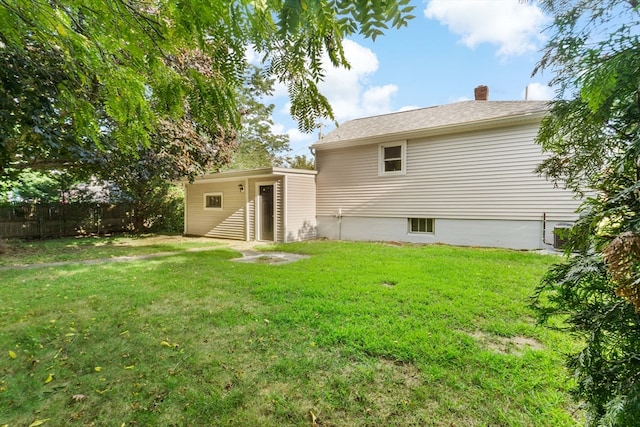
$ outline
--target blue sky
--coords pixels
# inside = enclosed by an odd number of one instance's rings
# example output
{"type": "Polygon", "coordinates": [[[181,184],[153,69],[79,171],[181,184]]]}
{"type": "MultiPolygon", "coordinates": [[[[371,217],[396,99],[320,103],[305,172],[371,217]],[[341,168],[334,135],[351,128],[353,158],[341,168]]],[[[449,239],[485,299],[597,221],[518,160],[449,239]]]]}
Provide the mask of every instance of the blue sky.
{"type": "MultiPolygon", "coordinates": [[[[353,67],[349,70],[328,69],[325,81],[320,87],[331,103],[339,123],[356,118],[388,113],[411,108],[432,106],[473,99],[473,89],[479,85],[488,85],[490,100],[524,100],[527,86],[529,99],[543,100],[553,98],[554,90],[548,87],[549,75],[531,76],[546,37],[543,30],[551,23],[535,2],[518,0],[413,0],[416,18],[410,22],[408,27],[398,30],[389,30],[374,42],[361,38],[352,38],[344,41],[346,54],[353,67]]],[[[289,133],[292,154],[309,154],[308,146],[317,140],[319,134],[301,134],[288,114],[288,101],[284,88],[276,88],[275,96],[267,101],[276,104],[274,133],[289,133]]],[[[325,134],[333,128],[330,122],[324,125],[325,134]]]]}

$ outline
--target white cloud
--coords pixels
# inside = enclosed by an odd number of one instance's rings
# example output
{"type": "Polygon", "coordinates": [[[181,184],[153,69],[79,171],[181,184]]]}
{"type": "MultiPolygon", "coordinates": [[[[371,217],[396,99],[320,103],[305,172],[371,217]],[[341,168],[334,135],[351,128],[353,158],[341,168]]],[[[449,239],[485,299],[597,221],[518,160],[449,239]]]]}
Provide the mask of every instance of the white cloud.
{"type": "Polygon", "coordinates": [[[315,141],[318,137],[318,133],[304,133],[295,128],[290,128],[292,129],[288,129],[286,133],[288,134],[292,148],[294,148],[302,143],[307,144],[315,141]]]}
{"type": "MultiPolygon", "coordinates": [[[[352,66],[348,69],[332,67],[327,57],[324,61],[325,73],[324,81],[319,83],[319,90],[328,100],[333,109],[336,120],[340,123],[355,118],[388,113],[392,111],[392,98],[398,91],[398,87],[394,84],[388,84],[380,86],[370,85],[370,77],[379,69],[379,63],[377,57],[373,51],[350,40],[344,40],[343,44],[346,58],[352,66]]],[[[290,144],[294,151],[317,140],[319,129],[310,134],[305,134],[294,128],[286,129],[282,125],[280,133],[288,133],[290,140],[290,144]]],[[[275,111],[279,115],[288,116],[290,107],[290,101],[282,104],[274,99],[286,95],[286,88],[281,84],[276,84],[276,90],[271,100],[282,106],[275,111]]],[[[330,132],[335,126],[331,123],[325,123],[323,134],[330,132]]]]}
{"type": "Polygon", "coordinates": [[[362,96],[362,104],[363,110],[366,116],[376,115],[386,113],[391,111],[391,97],[398,92],[398,86],[394,84],[386,84],[388,85],[372,87],[365,91],[362,96]]]}
{"type": "Polygon", "coordinates": [[[535,82],[528,85],[523,94],[523,99],[525,98],[529,100],[549,100],[553,99],[555,94],[554,89],[546,85],[539,83],[535,82]]]}
{"type": "Polygon", "coordinates": [[[259,55],[255,49],[253,45],[250,45],[245,48],[245,59],[249,64],[258,65],[261,63],[261,59],[259,55]]]}
{"type": "Polygon", "coordinates": [[[482,43],[495,44],[499,46],[497,55],[503,57],[513,56],[537,50],[540,42],[545,39],[540,32],[549,20],[535,3],[524,2],[520,0],[430,0],[424,12],[427,18],[436,20],[448,27],[451,32],[461,36],[461,40],[468,48],[473,48],[482,43]]]}
{"type": "Polygon", "coordinates": [[[325,61],[326,72],[324,81],[319,84],[319,89],[327,98],[332,106],[336,119],[340,122],[358,117],[386,113],[391,111],[391,98],[398,90],[397,85],[372,86],[368,85],[369,77],[378,70],[379,64],[377,57],[374,52],[350,40],[344,40],[343,44],[346,58],[351,65],[351,69],[336,68],[329,65],[329,60],[325,61]]]}
{"type": "Polygon", "coordinates": [[[398,109],[397,111],[400,112],[408,111],[418,109],[423,108],[423,107],[412,105],[407,105],[398,109]]]}

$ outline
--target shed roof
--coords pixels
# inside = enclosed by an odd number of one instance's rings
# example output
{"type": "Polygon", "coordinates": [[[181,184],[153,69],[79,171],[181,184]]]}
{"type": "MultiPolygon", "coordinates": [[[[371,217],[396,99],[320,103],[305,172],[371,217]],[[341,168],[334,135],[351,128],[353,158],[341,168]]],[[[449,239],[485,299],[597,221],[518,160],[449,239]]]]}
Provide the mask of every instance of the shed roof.
{"type": "MultiPolygon", "coordinates": [[[[213,173],[197,177],[194,181],[194,183],[205,183],[215,181],[224,181],[251,178],[256,178],[270,176],[297,175],[316,175],[318,171],[312,170],[275,167],[268,167],[264,168],[241,170],[235,170],[213,173]]],[[[187,183],[189,180],[185,178],[177,182],[187,183]]]]}
{"type": "Polygon", "coordinates": [[[351,120],[344,123],[315,143],[312,148],[320,149],[353,144],[359,142],[374,142],[378,140],[394,138],[402,139],[432,133],[442,133],[457,132],[472,129],[476,127],[499,126],[518,120],[538,120],[547,112],[550,105],[549,101],[464,101],[455,103],[351,120]]]}

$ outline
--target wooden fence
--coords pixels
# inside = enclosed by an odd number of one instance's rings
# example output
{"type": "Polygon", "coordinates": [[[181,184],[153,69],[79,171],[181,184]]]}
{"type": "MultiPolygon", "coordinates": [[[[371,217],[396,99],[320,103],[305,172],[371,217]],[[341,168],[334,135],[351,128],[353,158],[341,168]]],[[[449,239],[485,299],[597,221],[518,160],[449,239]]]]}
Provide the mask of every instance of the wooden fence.
{"type": "Polygon", "coordinates": [[[120,204],[72,203],[30,204],[18,204],[0,205],[0,238],[40,238],[98,234],[105,234],[130,230],[133,207],[128,204],[120,204]]]}

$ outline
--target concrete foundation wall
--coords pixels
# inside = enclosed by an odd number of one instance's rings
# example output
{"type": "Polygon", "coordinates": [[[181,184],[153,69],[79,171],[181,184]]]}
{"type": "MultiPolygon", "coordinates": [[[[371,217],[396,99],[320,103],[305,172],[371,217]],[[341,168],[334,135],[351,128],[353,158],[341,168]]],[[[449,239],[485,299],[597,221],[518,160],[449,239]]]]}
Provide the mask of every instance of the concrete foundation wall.
{"type": "Polygon", "coordinates": [[[553,244],[553,230],[558,221],[547,221],[544,239],[547,243],[543,242],[543,224],[542,217],[539,221],[497,220],[435,219],[433,233],[410,233],[407,218],[347,217],[337,218],[333,216],[318,216],[318,236],[338,240],[365,241],[396,241],[416,243],[440,243],[464,246],[494,247],[531,250],[536,249],[551,249],[553,244]]]}

